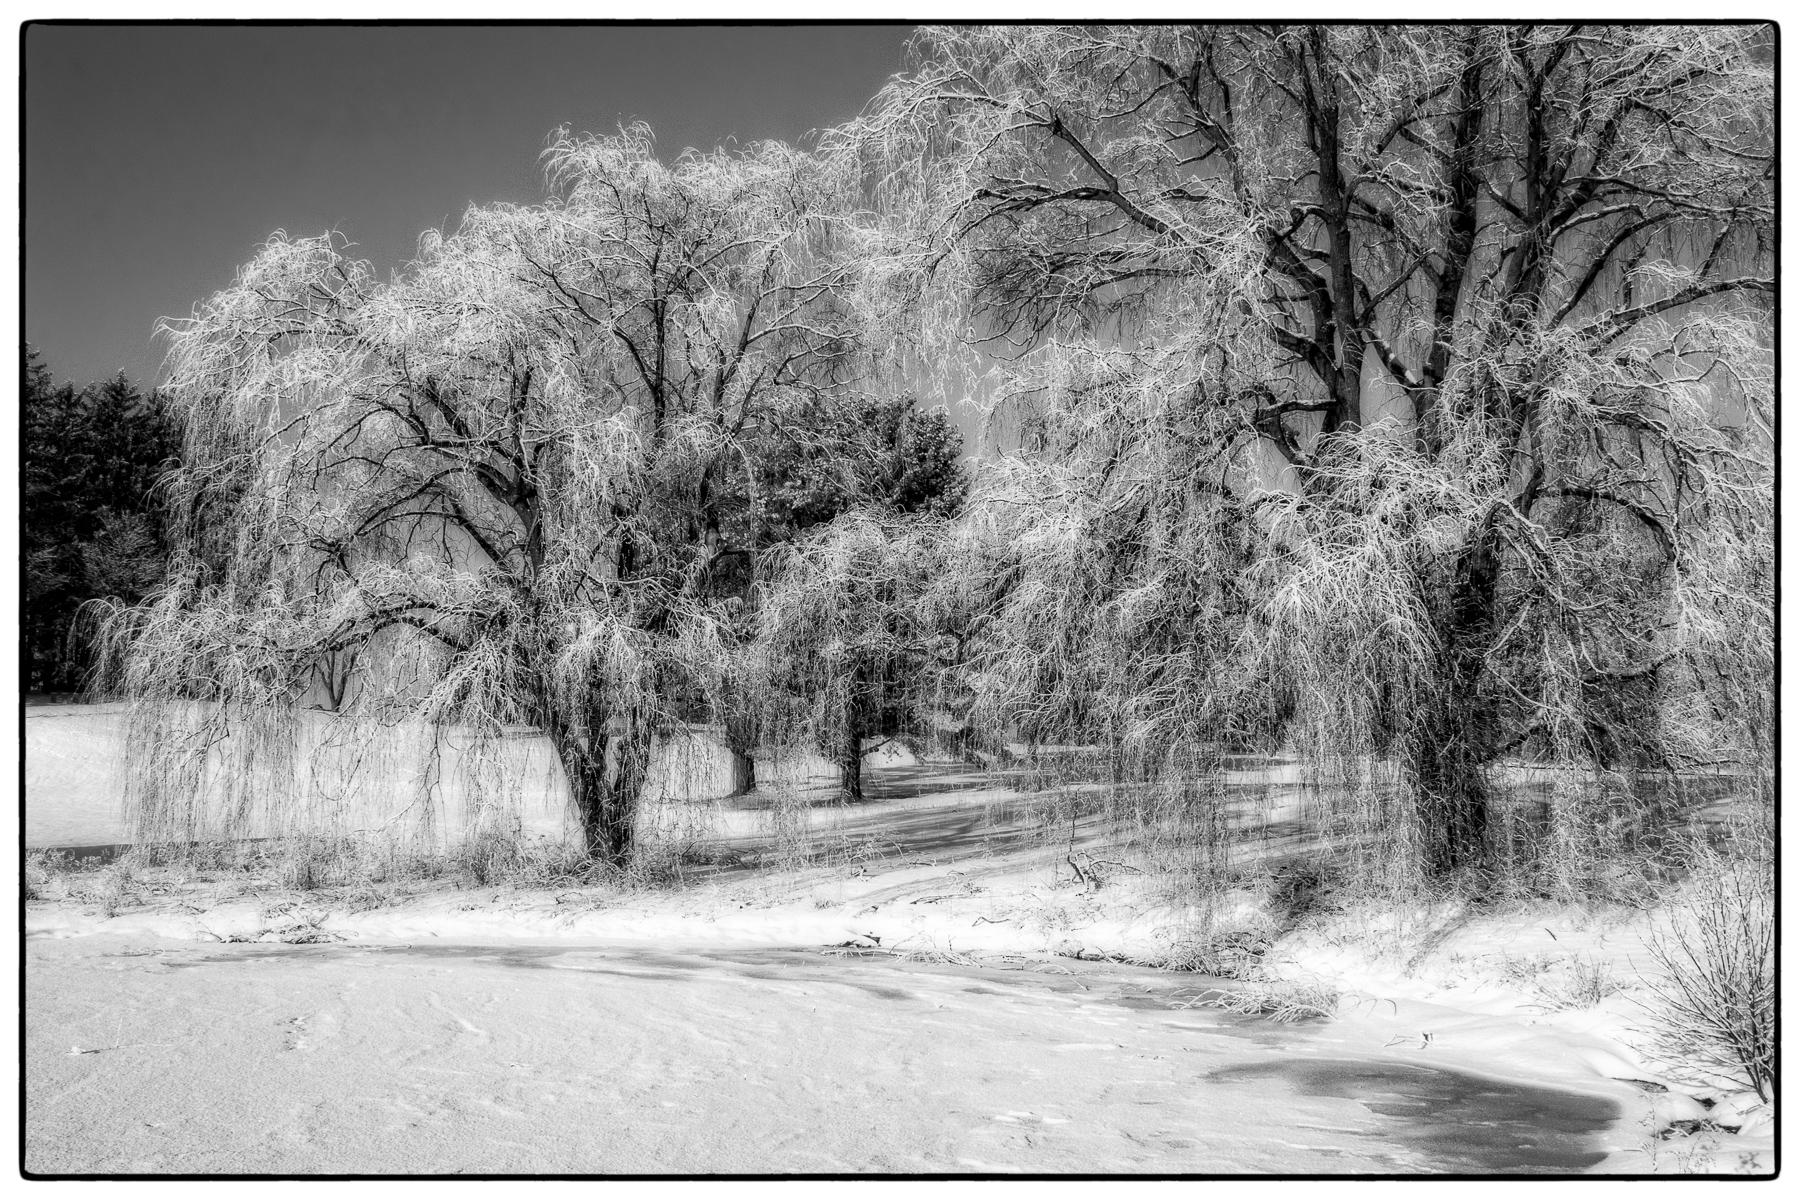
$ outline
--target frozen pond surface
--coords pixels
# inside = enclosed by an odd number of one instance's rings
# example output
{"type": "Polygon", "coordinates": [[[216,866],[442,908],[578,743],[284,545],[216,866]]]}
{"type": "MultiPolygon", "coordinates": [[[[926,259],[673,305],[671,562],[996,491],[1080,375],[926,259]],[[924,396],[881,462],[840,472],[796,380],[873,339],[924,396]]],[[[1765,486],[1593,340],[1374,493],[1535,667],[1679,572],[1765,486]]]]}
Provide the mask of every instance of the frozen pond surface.
{"type": "MultiPolygon", "coordinates": [[[[122,810],[118,761],[125,732],[125,709],[119,704],[33,706],[25,709],[25,847],[64,849],[107,857],[133,837],[122,810]]],[[[318,811],[341,812],[345,828],[383,827],[411,803],[430,739],[423,725],[391,730],[391,742],[371,743],[356,786],[318,811]]],[[[702,811],[714,808],[733,788],[730,755],[717,740],[690,732],[655,743],[646,796],[650,813],[666,798],[674,801],[659,818],[690,822],[696,798],[702,811]]],[[[558,838],[566,832],[567,795],[546,737],[522,728],[502,738],[492,752],[505,769],[501,777],[526,834],[558,838]]],[[[332,739],[347,737],[326,713],[301,714],[296,766],[281,773],[284,780],[316,767],[329,779],[334,796],[345,780],[334,752],[346,749],[332,739]]],[[[436,767],[443,781],[433,808],[440,831],[462,830],[469,788],[458,772],[466,764],[467,736],[447,729],[436,767]]],[[[766,783],[816,789],[830,782],[830,767],[814,754],[769,751],[757,760],[758,778],[766,783]]],[[[258,816],[248,823],[252,836],[272,833],[258,816]]]]}
{"type": "Polygon", "coordinates": [[[96,846],[128,841],[129,833],[121,812],[113,764],[119,748],[119,719],[117,705],[33,707],[24,711],[24,786],[25,847],[96,846]]]}
{"type": "Polygon", "coordinates": [[[1334,1042],[1331,1026],[1277,1027],[1189,1006],[1205,981],[1096,963],[1018,971],[758,948],[637,949],[538,943],[444,944],[220,945],[103,934],[27,940],[26,1167],[35,1172],[1200,1172],[1569,1172],[1595,1164],[1618,1106],[1602,1098],[1502,1083],[1410,1062],[1357,1060],[1334,1042]]]}

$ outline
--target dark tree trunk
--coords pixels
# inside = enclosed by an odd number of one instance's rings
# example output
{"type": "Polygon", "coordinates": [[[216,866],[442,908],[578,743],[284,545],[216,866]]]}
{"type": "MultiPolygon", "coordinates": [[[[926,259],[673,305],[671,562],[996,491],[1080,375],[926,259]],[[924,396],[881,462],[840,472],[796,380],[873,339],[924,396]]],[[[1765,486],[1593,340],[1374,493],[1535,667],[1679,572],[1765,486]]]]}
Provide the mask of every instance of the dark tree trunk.
{"type": "Polygon", "coordinates": [[[862,753],[863,721],[859,703],[853,697],[846,707],[836,758],[841,774],[842,793],[850,800],[858,802],[864,799],[862,773],[862,753]]]}
{"type": "Polygon", "coordinates": [[[1467,710],[1458,706],[1454,687],[1439,711],[1428,715],[1413,747],[1412,764],[1421,827],[1425,838],[1424,859],[1427,870],[1438,877],[1481,861],[1485,853],[1489,803],[1486,782],[1481,770],[1484,760],[1472,742],[1467,710]]]}
{"type": "Polygon", "coordinates": [[[637,714],[628,716],[616,747],[610,744],[607,715],[597,707],[589,710],[584,729],[578,729],[552,700],[545,700],[546,728],[569,786],[572,803],[581,827],[583,847],[590,859],[621,866],[628,861],[633,848],[634,821],[637,805],[648,772],[650,725],[637,714]]]}
{"type": "Polygon", "coordinates": [[[607,789],[604,752],[593,754],[584,746],[571,741],[557,744],[577,817],[581,826],[583,848],[589,857],[601,861],[613,861],[607,846],[604,812],[607,789]]]}
{"type": "Polygon", "coordinates": [[[1483,769],[1490,757],[1496,734],[1494,705],[1480,687],[1480,673],[1493,629],[1500,566],[1494,549],[1483,536],[1463,557],[1447,586],[1440,622],[1443,655],[1436,703],[1415,726],[1411,757],[1427,869],[1438,876],[1479,862],[1485,854],[1490,801],[1483,769]]]}
{"type": "Polygon", "coordinates": [[[588,844],[591,855],[597,846],[603,846],[607,862],[622,863],[628,861],[634,849],[635,816],[649,773],[654,729],[648,715],[639,710],[627,713],[625,727],[613,752],[616,758],[616,768],[605,787],[598,819],[598,841],[591,835],[588,844]]]}
{"type": "Polygon", "coordinates": [[[732,778],[732,795],[740,795],[756,789],[755,738],[753,731],[744,723],[727,719],[725,723],[725,735],[728,750],[731,756],[732,778]]]}
{"type": "Polygon", "coordinates": [[[741,795],[754,791],[756,787],[755,758],[750,754],[733,750],[731,754],[732,782],[731,795],[741,795]]]}

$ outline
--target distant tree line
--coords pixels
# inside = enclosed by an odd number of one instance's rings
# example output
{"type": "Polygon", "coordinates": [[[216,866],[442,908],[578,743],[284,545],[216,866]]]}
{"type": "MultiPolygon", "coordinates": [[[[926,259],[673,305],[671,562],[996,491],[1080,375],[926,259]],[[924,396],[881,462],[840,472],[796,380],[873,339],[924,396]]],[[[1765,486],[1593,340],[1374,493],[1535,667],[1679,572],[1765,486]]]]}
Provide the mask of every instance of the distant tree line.
{"type": "Polygon", "coordinates": [[[79,619],[84,603],[105,597],[136,604],[161,583],[168,556],[168,534],[153,485],[178,460],[179,434],[156,393],[143,391],[123,374],[79,387],[70,382],[57,383],[35,348],[26,348],[23,377],[21,519],[23,548],[22,685],[27,692],[78,691],[92,665],[92,631],[79,619]]]}

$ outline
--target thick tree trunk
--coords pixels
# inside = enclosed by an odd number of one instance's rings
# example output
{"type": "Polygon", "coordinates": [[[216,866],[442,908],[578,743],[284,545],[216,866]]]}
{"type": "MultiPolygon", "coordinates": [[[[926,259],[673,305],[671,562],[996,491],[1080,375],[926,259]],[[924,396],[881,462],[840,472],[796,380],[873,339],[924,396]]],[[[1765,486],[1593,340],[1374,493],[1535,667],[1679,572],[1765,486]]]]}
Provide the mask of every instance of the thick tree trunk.
{"type": "Polygon", "coordinates": [[[862,754],[863,723],[859,706],[853,699],[846,707],[836,758],[841,774],[841,785],[844,795],[853,802],[863,801],[862,754]]]}
{"type": "Polygon", "coordinates": [[[576,816],[580,824],[583,848],[589,857],[602,861],[615,861],[607,848],[605,809],[607,790],[604,751],[599,754],[590,753],[586,746],[559,742],[557,746],[559,758],[562,762],[576,816]]]}
{"type": "Polygon", "coordinates": [[[1479,677],[1492,630],[1500,564],[1493,549],[1482,540],[1464,554],[1448,584],[1439,624],[1444,651],[1436,702],[1415,727],[1411,757],[1427,869],[1438,876],[1479,862],[1485,854],[1490,802],[1484,771],[1496,738],[1494,705],[1482,694],[1479,677]]]}
{"type": "Polygon", "coordinates": [[[731,757],[732,781],[732,795],[740,795],[756,789],[755,735],[744,723],[728,720],[724,723],[727,747],[731,757]]]}
{"type": "Polygon", "coordinates": [[[589,712],[585,731],[579,730],[552,700],[545,703],[547,732],[564,771],[575,813],[580,825],[584,850],[592,860],[623,866],[631,856],[636,809],[648,771],[651,727],[640,715],[629,716],[616,746],[612,746],[606,717],[598,710],[589,712]]]}
{"type": "Polygon", "coordinates": [[[1424,838],[1424,864],[1431,875],[1440,876],[1480,862],[1485,854],[1489,804],[1482,757],[1471,742],[1469,696],[1459,700],[1453,687],[1438,711],[1428,715],[1413,745],[1412,768],[1420,825],[1424,838]]]}
{"type": "Polygon", "coordinates": [[[742,795],[755,790],[756,784],[755,758],[747,753],[743,753],[733,750],[731,754],[731,766],[732,776],[731,795],[742,795]]]}
{"type": "Polygon", "coordinates": [[[613,752],[617,765],[607,783],[599,809],[597,828],[588,841],[590,855],[603,846],[606,861],[621,863],[628,861],[634,849],[635,816],[648,777],[654,731],[647,714],[635,711],[627,714],[625,727],[613,752]]]}

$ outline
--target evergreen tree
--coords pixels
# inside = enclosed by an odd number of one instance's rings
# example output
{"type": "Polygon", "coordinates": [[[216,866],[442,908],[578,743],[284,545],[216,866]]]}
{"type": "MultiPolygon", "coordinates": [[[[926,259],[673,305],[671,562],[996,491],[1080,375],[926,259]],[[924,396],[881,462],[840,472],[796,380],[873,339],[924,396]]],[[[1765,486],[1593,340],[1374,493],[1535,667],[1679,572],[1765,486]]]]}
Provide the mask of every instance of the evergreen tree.
{"type": "Polygon", "coordinates": [[[78,389],[70,382],[58,384],[34,347],[28,347],[24,365],[22,520],[24,554],[23,683],[27,691],[66,691],[80,687],[91,658],[88,636],[77,619],[83,603],[109,596],[135,604],[159,584],[167,557],[160,514],[153,495],[153,484],[177,457],[177,435],[156,394],[144,395],[124,374],[78,389]]]}

